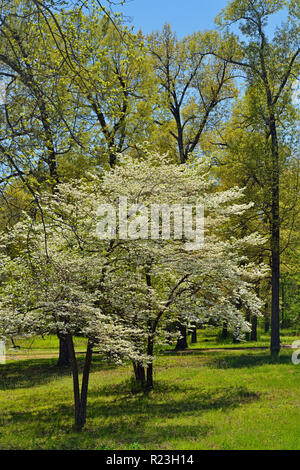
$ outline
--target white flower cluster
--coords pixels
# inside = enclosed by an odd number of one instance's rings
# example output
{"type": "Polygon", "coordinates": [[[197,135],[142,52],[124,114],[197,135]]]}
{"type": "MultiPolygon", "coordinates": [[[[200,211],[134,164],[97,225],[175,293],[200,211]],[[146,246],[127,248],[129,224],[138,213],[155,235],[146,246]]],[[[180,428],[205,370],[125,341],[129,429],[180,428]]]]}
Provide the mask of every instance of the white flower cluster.
{"type": "Polygon", "coordinates": [[[243,239],[226,238],[224,228],[235,215],[243,213],[249,206],[239,202],[243,196],[240,189],[218,192],[206,164],[195,160],[186,165],[170,164],[165,156],[150,155],[147,159],[138,162],[130,158],[123,159],[118,167],[98,177],[90,175],[84,180],[60,185],[56,194],[44,194],[40,199],[43,215],[42,220],[32,221],[27,215],[9,234],[2,237],[0,328],[1,336],[56,333],[86,336],[104,354],[115,360],[125,358],[144,363],[150,362],[156,346],[174,340],[178,335],[174,325],[179,317],[187,326],[195,322],[201,324],[212,322],[234,328],[237,338],[250,329],[243,312],[260,315],[261,302],[253,291],[253,283],[266,273],[264,266],[252,265],[245,257],[245,247],[258,245],[265,242],[255,234],[243,239]],[[96,227],[100,219],[97,211],[99,204],[117,203],[119,196],[126,196],[131,204],[203,204],[205,208],[205,245],[202,250],[189,252],[184,249],[184,240],[98,240],[96,227]]]}

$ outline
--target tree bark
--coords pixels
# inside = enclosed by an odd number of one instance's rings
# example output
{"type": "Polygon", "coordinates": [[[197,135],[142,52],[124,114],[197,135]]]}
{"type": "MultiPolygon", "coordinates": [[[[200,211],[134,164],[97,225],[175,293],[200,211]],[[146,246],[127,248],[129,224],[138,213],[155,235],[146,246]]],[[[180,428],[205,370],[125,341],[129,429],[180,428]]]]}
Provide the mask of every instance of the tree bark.
{"type": "Polygon", "coordinates": [[[192,344],[196,344],[197,342],[197,328],[195,325],[192,330],[191,338],[191,342],[192,344]]]}
{"type": "MultiPolygon", "coordinates": [[[[251,319],[250,317],[250,313],[248,309],[247,308],[246,315],[246,320],[249,324],[251,319]]],[[[249,341],[250,339],[250,334],[248,331],[245,335],[246,341],[249,341]]]]}
{"type": "Polygon", "coordinates": [[[228,335],[228,332],[227,323],[224,323],[222,331],[222,337],[223,339],[227,339],[228,335]]]}
{"type": "Polygon", "coordinates": [[[76,426],[78,430],[82,429],[86,422],[87,399],[88,393],[88,387],[90,371],[92,356],[93,349],[92,345],[89,340],[87,347],[83,373],[82,382],[80,402],[80,406],[76,418],[76,426]]]}
{"type": "Polygon", "coordinates": [[[275,116],[272,111],[269,121],[269,125],[271,138],[272,158],[272,186],[271,231],[271,237],[272,263],[271,267],[272,277],[271,283],[272,287],[271,316],[271,345],[270,349],[272,355],[278,355],[280,351],[280,307],[279,303],[280,287],[280,231],[279,208],[279,157],[277,133],[275,116]]]}
{"type": "Polygon", "coordinates": [[[181,335],[181,336],[178,340],[176,345],[175,348],[176,351],[185,349],[188,347],[187,342],[187,331],[185,326],[179,321],[177,324],[177,326],[181,335]]]}
{"type": "Polygon", "coordinates": [[[251,335],[250,337],[251,341],[257,341],[257,316],[253,315],[252,318],[251,325],[252,323],[251,335]]]}
{"type": "Polygon", "coordinates": [[[140,383],[143,388],[144,388],[146,380],[146,375],[145,368],[141,363],[137,362],[133,362],[133,364],[135,376],[136,381],[140,383]]]}
{"type": "Polygon", "coordinates": [[[69,354],[70,358],[73,381],[74,404],[75,410],[75,426],[78,431],[82,429],[85,424],[86,420],[87,399],[88,391],[88,386],[90,370],[92,355],[92,345],[89,340],[88,342],[85,360],[82,381],[81,393],[80,394],[79,378],[79,374],[77,361],[74,347],[73,338],[70,333],[67,337],[67,342],[69,350],[69,354]]]}
{"type": "Polygon", "coordinates": [[[269,333],[268,332],[270,328],[270,321],[269,308],[269,304],[268,300],[265,304],[265,311],[264,315],[265,319],[265,333],[269,333]]]}
{"type": "Polygon", "coordinates": [[[58,367],[63,367],[70,366],[70,359],[68,343],[65,336],[61,335],[58,335],[59,341],[59,356],[57,364],[58,367]]]}
{"type": "MultiPolygon", "coordinates": [[[[149,390],[153,389],[153,359],[151,359],[151,364],[150,362],[147,366],[146,389],[149,390]]],[[[152,335],[148,337],[147,355],[152,358],[153,358],[153,354],[154,346],[153,336],[152,335]]]]}

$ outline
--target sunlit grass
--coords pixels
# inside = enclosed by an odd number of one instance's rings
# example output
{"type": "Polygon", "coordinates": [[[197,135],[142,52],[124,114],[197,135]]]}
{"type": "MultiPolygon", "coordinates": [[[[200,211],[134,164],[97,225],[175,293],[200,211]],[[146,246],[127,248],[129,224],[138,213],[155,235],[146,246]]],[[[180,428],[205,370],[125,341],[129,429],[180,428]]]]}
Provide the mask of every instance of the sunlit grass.
{"type": "MultiPolygon", "coordinates": [[[[14,347],[12,342],[8,341],[6,343],[6,350],[8,358],[14,358],[20,356],[28,356],[28,358],[32,357],[41,356],[39,357],[48,356],[58,356],[59,348],[59,341],[57,335],[48,335],[44,337],[38,336],[23,338],[17,338],[13,340],[17,348],[14,347]]],[[[87,339],[80,337],[75,337],[74,342],[75,348],[77,352],[84,352],[86,348],[87,339]]]]}
{"type": "MultiPolygon", "coordinates": [[[[242,341],[234,344],[232,336],[229,331],[228,338],[224,339],[221,336],[221,330],[218,328],[208,328],[197,331],[197,343],[192,344],[190,335],[188,338],[188,342],[189,348],[197,349],[208,348],[247,348],[262,347],[269,348],[270,344],[270,331],[265,333],[263,328],[258,327],[257,334],[257,341],[242,341]]],[[[282,329],[281,332],[281,345],[291,345],[296,340],[300,338],[300,330],[282,329]]]]}
{"type": "Polygon", "coordinates": [[[291,351],[283,350],[278,359],[271,359],[267,351],[239,351],[216,351],[196,352],[182,356],[177,354],[158,357],[155,366],[155,390],[148,394],[134,393],[131,380],[132,376],[131,366],[114,367],[103,363],[99,356],[95,356],[91,374],[87,425],[80,434],[73,430],[72,378],[68,370],[59,371],[55,359],[41,359],[17,361],[0,366],[0,449],[172,449],[300,449],[299,423],[300,419],[300,399],[299,395],[300,367],[291,363],[291,351]]]}

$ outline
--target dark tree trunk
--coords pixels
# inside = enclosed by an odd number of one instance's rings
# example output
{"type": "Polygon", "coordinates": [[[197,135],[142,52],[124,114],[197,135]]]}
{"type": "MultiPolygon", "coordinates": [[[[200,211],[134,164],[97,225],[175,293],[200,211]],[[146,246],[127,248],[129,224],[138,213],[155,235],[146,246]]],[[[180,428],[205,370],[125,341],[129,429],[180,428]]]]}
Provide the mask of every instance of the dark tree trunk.
{"type": "Polygon", "coordinates": [[[76,426],[80,429],[85,425],[86,419],[87,402],[88,390],[89,377],[93,350],[92,343],[88,342],[85,360],[83,372],[81,392],[80,408],[78,411],[76,426]]]}
{"type": "Polygon", "coordinates": [[[181,122],[180,108],[178,104],[179,103],[175,103],[175,106],[172,112],[174,118],[176,122],[177,132],[177,138],[176,136],[178,150],[179,154],[179,161],[181,164],[185,163],[187,158],[186,157],[184,150],[183,133],[183,128],[181,122]]]}
{"type": "Polygon", "coordinates": [[[147,376],[146,389],[149,390],[153,389],[153,363],[151,362],[147,367],[147,376]]]}
{"type": "Polygon", "coordinates": [[[250,339],[251,337],[251,341],[257,341],[257,316],[253,315],[251,324],[252,324],[251,334],[250,339]]]}
{"type": "MultiPolygon", "coordinates": [[[[246,316],[246,320],[249,324],[251,319],[250,317],[250,313],[247,309],[246,316]]],[[[249,341],[250,339],[250,334],[248,331],[245,335],[246,341],[249,341]]]]}
{"type": "Polygon", "coordinates": [[[228,332],[227,323],[224,323],[222,331],[222,337],[223,339],[227,339],[228,335],[228,332]]]}
{"type": "Polygon", "coordinates": [[[279,303],[280,287],[280,231],[279,208],[279,158],[278,143],[276,125],[276,118],[272,111],[269,120],[269,126],[271,138],[272,160],[272,196],[271,229],[271,235],[272,267],[271,265],[272,278],[271,282],[272,288],[271,315],[271,344],[270,349],[272,355],[278,355],[280,351],[280,307],[279,303]]]}
{"type": "Polygon", "coordinates": [[[176,345],[175,348],[176,351],[185,349],[188,347],[187,342],[187,333],[186,326],[179,322],[178,321],[177,326],[178,328],[181,335],[181,336],[178,340],[176,345]]]}
{"type": "Polygon", "coordinates": [[[93,349],[92,344],[88,341],[87,349],[85,359],[82,382],[81,392],[80,394],[79,377],[78,365],[77,363],[74,346],[72,335],[68,335],[67,340],[73,378],[74,406],[75,404],[75,425],[77,430],[80,431],[85,424],[86,420],[87,399],[88,391],[88,386],[92,354],[93,349]]]}
{"type": "Polygon", "coordinates": [[[195,325],[192,330],[191,339],[191,343],[193,344],[197,343],[197,328],[195,325]]]}
{"type": "Polygon", "coordinates": [[[133,364],[135,376],[136,381],[140,383],[143,388],[144,388],[146,380],[146,378],[145,367],[140,363],[133,362],[133,364]]]}
{"type": "MultiPolygon", "coordinates": [[[[269,331],[270,327],[270,319],[269,306],[269,302],[268,300],[265,302],[264,317],[264,330],[266,334],[269,331]]],[[[266,296],[267,296],[268,299],[269,292],[269,290],[267,290],[266,296]]]]}
{"type": "MultiPolygon", "coordinates": [[[[149,390],[153,389],[153,363],[151,359],[151,364],[150,362],[147,366],[147,374],[146,389],[149,390]]],[[[153,356],[154,342],[153,337],[152,335],[148,337],[147,355],[152,358],[153,356]]]]}
{"type": "Polygon", "coordinates": [[[267,333],[269,331],[270,327],[270,322],[269,317],[266,316],[265,319],[265,326],[264,330],[265,328],[265,333],[267,333]]]}
{"type": "Polygon", "coordinates": [[[16,349],[20,349],[20,346],[16,345],[14,341],[14,338],[12,337],[10,337],[12,344],[13,348],[16,349]]]}
{"type": "MultiPolygon", "coordinates": [[[[279,261],[279,232],[274,234],[273,243],[275,247],[272,256],[272,300],[271,323],[271,355],[278,355],[280,351],[280,320],[279,297],[279,278],[280,274],[279,261]]],[[[275,229],[274,232],[278,232],[275,229]]]]}
{"type": "Polygon", "coordinates": [[[111,168],[115,168],[114,167],[116,163],[116,154],[114,152],[110,151],[109,158],[109,163],[111,168]]]}
{"type": "Polygon", "coordinates": [[[57,364],[58,367],[63,367],[70,366],[70,359],[68,343],[65,336],[61,335],[58,335],[59,341],[59,356],[57,364]]]}
{"type": "Polygon", "coordinates": [[[235,344],[239,344],[241,342],[238,338],[234,337],[233,338],[233,343],[235,344]]]}

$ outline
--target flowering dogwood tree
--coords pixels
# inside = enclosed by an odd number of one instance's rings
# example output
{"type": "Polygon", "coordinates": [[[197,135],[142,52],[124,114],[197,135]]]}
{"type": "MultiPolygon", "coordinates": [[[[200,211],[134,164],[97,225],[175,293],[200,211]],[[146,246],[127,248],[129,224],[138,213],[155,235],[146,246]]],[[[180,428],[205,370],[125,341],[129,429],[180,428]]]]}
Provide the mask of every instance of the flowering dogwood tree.
{"type": "MultiPolygon", "coordinates": [[[[160,345],[173,340],[176,333],[172,335],[172,326],[176,320],[189,325],[195,322],[204,324],[212,320],[217,324],[227,323],[235,332],[236,338],[241,338],[244,332],[249,331],[249,326],[244,318],[243,309],[250,310],[253,315],[259,315],[261,302],[252,290],[251,283],[264,275],[266,268],[249,263],[241,253],[247,245],[254,247],[265,241],[255,234],[242,239],[224,239],[224,228],[235,215],[244,213],[250,206],[241,203],[242,191],[237,189],[224,192],[214,191],[215,182],[210,177],[206,163],[195,160],[185,167],[170,164],[165,157],[151,155],[149,159],[139,164],[129,159],[120,167],[106,174],[101,183],[101,189],[107,204],[116,204],[121,195],[128,198],[128,205],[133,204],[128,211],[128,232],[131,224],[140,225],[141,238],[143,239],[145,226],[150,239],[143,240],[135,233],[136,239],[119,240],[119,244],[112,269],[107,272],[102,293],[102,305],[114,310],[128,323],[144,330],[144,337],[139,337],[140,352],[146,353],[149,358],[153,358],[155,344],[160,345]],[[153,216],[152,206],[158,203],[173,208],[175,213],[178,205],[182,207],[202,205],[205,209],[205,231],[204,244],[200,249],[195,243],[195,249],[187,250],[186,235],[180,239],[175,239],[175,216],[169,218],[173,227],[173,239],[163,239],[162,226],[159,240],[151,238],[152,219],[148,225],[141,208],[148,207],[148,215],[153,216]]],[[[134,367],[136,377],[148,388],[153,387],[153,366],[151,361],[145,367],[135,362],[134,367]]],[[[191,234],[197,237],[191,229],[191,234]]]]}
{"type": "Polygon", "coordinates": [[[68,345],[73,379],[76,428],[81,429],[85,423],[89,374],[93,350],[97,350],[111,360],[119,363],[122,359],[143,360],[131,337],[138,332],[121,323],[114,312],[103,314],[98,302],[99,294],[97,286],[103,269],[102,258],[92,253],[82,252],[75,246],[68,246],[60,231],[48,220],[47,224],[36,224],[33,228],[32,221],[28,219],[15,227],[8,237],[4,237],[5,249],[10,252],[15,252],[13,257],[1,255],[1,293],[0,337],[7,338],[20,335],[25,336],[56,334],[63,336],[68,345]],[[79,383],[79,371],[73,341],[75,334],[87,338],[87,347],[84,364],[81,391],[79,383]]]}
{"type": "MultiPolygon", "coordinates": [[[[241,203],[242,193],[238,188],[219,193],[204,161],[192,160],[184,166],[169,163],[167,156],[151,155],[138,162],[124,156],[117,167],[99,176],[88,175],[84,180],[60,185],[55,194],[44,194],[40,199],[43,217],[35,222],[30,219],[16,226],[6,238],[2,258],[1,332],[5,335],[58,333],[65,336],[68,342],[73,372],[76,426],[80,428],[85,424],[88,382],[92,353],[95,348],[107,356],[116,360],[124,358],[133,362],[136,379],[148,389],[153,387],[153,359],[156,348],[173,341],[177,334],[172,326],[179,319],[187,325],[197,322],[204,324],[212,320],[220,324],[226,323],[235,330],[237,338],[250,329],[243,316],[243,308],[258,316],[262,304],[251,288],[251,282],[264,275],[265,267],[249,264],[241,252],[245,245],[253,246],[264,242],[256,234],[242,239],[224,238],[224,228],[235,215],[243,213],[250,206],[241,203]],[[197,223],[183,228],[179,212],[191,207],[190,216],[200,204],[205,210],[205,234],[203,247],[193,243],[197,237],[197,223]],[[72,337],[78,333],[88,338],[81,393],[72,337]],[[129,205],[125,218],[121,216],[120,199],[129,205]],[[160,225],[156,227],[152,219],[157,212],[160,225]],[[108,230],[104,233],[98,230],[106,226],[108,230]],[[168,214],[169,232],[165,219],[168,214]],[[169,209],[164,214],[160,209],[169,209]]],[[[192,220],[183,218],[184,225],[192,220]]]]}

